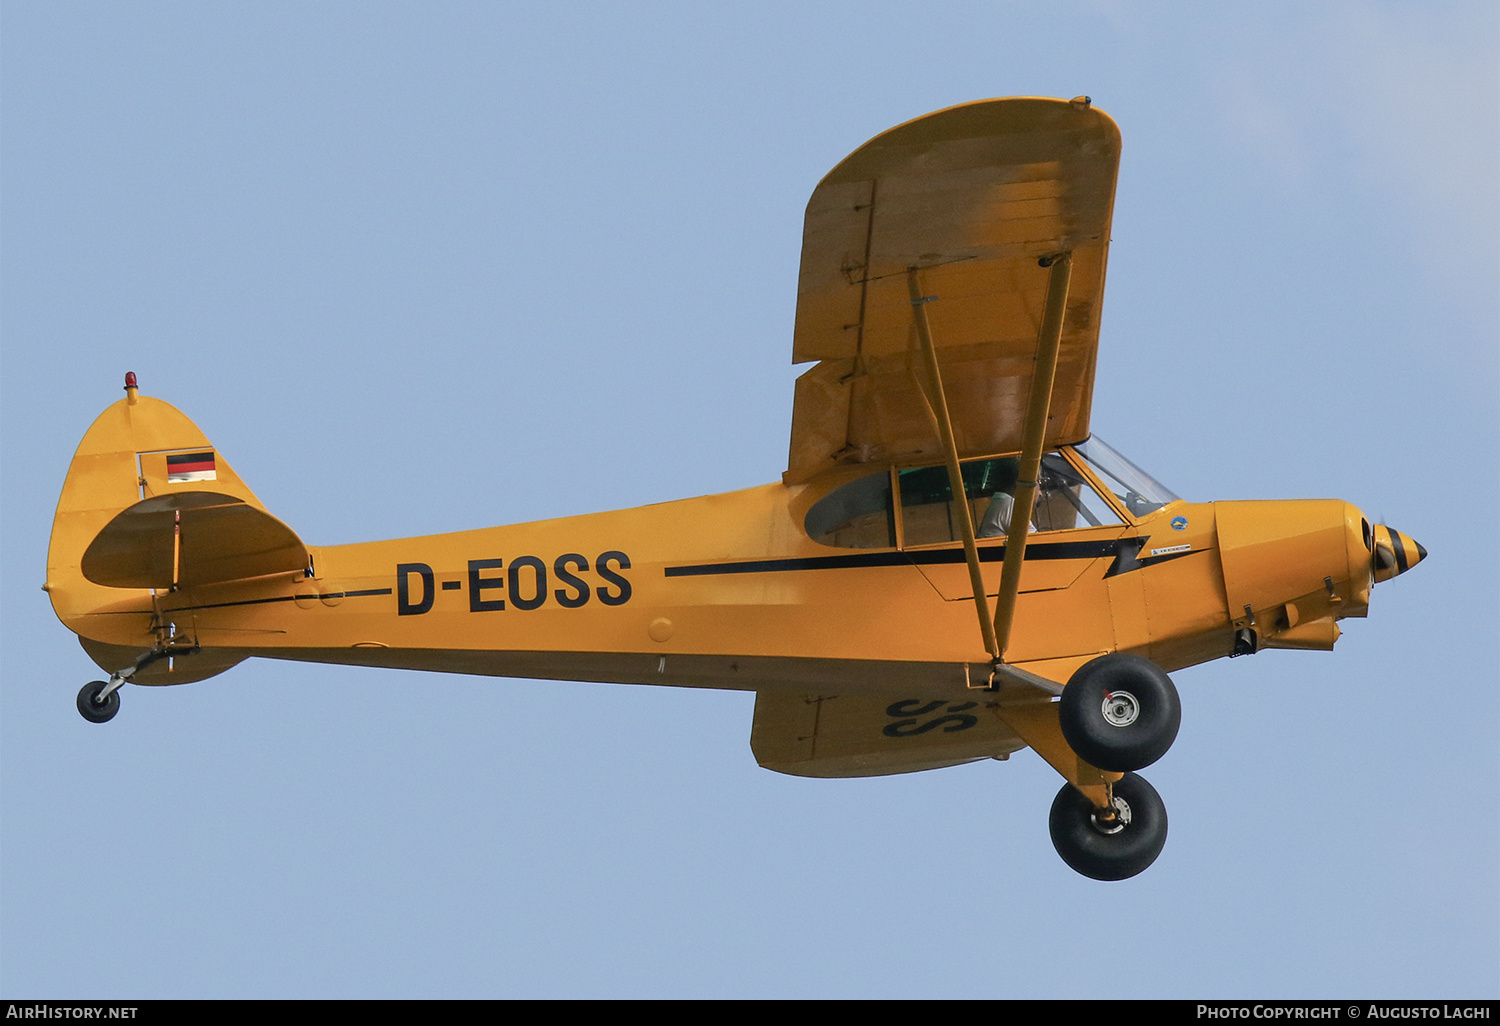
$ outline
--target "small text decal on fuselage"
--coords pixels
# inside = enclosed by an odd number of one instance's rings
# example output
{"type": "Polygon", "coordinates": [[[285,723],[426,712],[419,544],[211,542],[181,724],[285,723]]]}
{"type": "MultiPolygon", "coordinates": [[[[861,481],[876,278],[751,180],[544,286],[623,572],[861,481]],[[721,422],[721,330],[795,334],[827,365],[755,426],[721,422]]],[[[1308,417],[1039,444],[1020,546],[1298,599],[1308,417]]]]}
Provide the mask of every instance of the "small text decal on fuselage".
{"type": "MultiPolygon", "coordinates": [[[[632,598],[631,582],[619,572],[631,568],[629,556],[619,550],[605,551],[592,561],[578,553],[564,553],[549,564],[539,557],[524,554],[507,561],[501,558],[469,559],[466,575],[441,581],[441,591],[462,590],[467,584],[469,612],[502,611],[508,609],[535,610],[551,602],[568,609],[579,608],[595,599],[607,606],[621,606],[632,598]],[[603,583],[597,585],[580,574],[596,573],[603,583]],[[553,581],[561,587],[551,589],[553,581]]],[[[396,565],[396,588],[398,615],[418,615],[433,609],[439,585],[435,571],[427,563],[411,562],[396,565]]]]}

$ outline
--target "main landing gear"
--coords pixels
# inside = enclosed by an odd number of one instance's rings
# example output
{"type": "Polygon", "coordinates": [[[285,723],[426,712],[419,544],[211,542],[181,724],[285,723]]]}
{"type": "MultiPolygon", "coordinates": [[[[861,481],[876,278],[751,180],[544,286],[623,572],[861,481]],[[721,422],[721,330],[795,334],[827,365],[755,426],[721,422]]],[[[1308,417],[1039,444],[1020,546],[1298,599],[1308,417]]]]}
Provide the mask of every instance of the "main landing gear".
{"type": "Polygon", "coordinates": [[[1140,656],[1114,653],[1094,659],[1077,670],[1063,690],[1058,707],[1058,725],[1067,744],[1079,758],[1098,769],[1124,775],[1108,788],[1109,807],[1098,805],[1071,783],[1062,788],[1053,803],[1048,823],[1055,849],[1072,869],[1092,879],[1110,881],[1133,877],[1148,868],[1162,851],[1167,835],[1167,814],[1163,803],[1153,786],[1133,772],[1157,761],[1174,742],[1181,722],[1180,700],[1171,679],[1159,666],[1140,656]]]}
{"type": "Polygon", "coordinates": [[[1076,754],[1095,767],[1112,772],[1128,772],[1146,767],[1163,756],[1175,739],[1181,720],[1180,700],[1172,681],[1160,667],[1143,657],[1116,653],[1095,658],[1077,670],[1063,690],[1059,705],[1059,724],[1065,739],[1076,754]]]}
{"type": "Polygon", "coordinates": [[[1071,784],[1064,785],[1052,804],[1049,820],[1049,827],[1054,847],[1065,862],[1078,873],[1096,880],[1111,881],[1126,879],[1142,872],[1154,862],[1165,844],[1168,826],[1165,807],[1157,792],[1147,781],[1129,771],[1112,786],[1112,810],[1100,810],[1071,784]]]}

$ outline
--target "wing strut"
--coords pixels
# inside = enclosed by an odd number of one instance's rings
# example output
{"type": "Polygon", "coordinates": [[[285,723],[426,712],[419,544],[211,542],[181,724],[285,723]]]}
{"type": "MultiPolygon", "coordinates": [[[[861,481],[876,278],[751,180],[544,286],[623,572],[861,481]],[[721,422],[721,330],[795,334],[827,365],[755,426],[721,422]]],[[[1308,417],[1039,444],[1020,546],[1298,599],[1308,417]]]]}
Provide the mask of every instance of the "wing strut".
{"type": "MultiPolygon", "coordinates": [[[[917,267],[908,268],[908,287],[915,325],[923,351],[931,389],[931,406],[942,442],[952,495],[960,511],[959,525],[984,646],[997,672],[1001,671],[1013,621],[1031,516],[1035,501],[1071,273],[1071,254],[1065,253],[1040,261],[1049,271],[1048,289],[1026,412],[1014,508],[1005,547],[1005,556],[993,622],[990,615],[977,549],[972,513],[967,500],[953,430],[925,306],[934,297],[922,296],[917,267]]],[[[1005,676],[1018,675],[1014,668],[1005,668],[1005,676]]]]}
{"type": "Polygon", "coordinates": [[[944,452],[954,504],[960,509],[959,523],[981,631],[985,648],[994,661],[999,662],[1002,650],[998,645],[994,626],[990,620],[987,599],[979,561],[972,514],[963,483],[955,439],[925,306],[933,297],[922,296],[916,267],[909,267],[908,272],[909,293],[915,322],[925,359],[932,392],[931,407],[936,419],[944,452]]]}
{"type": "Polygon", "coordinates": [[[997,598],[993,632],[996,642],[995,663],[1002,663],[1010,636],[1029,527],[1034,505],[1049,413],[1071,274],[1071,252],[1040,260],[1041,266],[1049,267],[1048,289],[1024,424],[1022,449],[1011,523],[1007,536],[1000,588],[997,598]]]}

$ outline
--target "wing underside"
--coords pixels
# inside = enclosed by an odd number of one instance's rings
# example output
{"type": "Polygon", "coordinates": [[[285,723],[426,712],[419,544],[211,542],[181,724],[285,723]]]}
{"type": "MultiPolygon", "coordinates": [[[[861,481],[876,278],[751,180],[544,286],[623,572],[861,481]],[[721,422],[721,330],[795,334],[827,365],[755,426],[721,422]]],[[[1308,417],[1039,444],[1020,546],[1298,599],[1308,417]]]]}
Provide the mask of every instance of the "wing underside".
{"type": "Polygon", "coordinates": [[[757,691],[751,746],[760,766],[796,776],[841,777],[884,775],[920,771],[993,758],[1005,758],[1026,745],[989,705],[970,696],[946,697],[917,693],[907,696],[817,694],[788,690],[757,691]]]}
{"type": "Polygon", "coordinates": [[[1048,259],[1071,253],[1072,269],[1047,429],[1048,446],[1086,439],[1120,140],[1114,121],[1085,102],[1021,98],[981,101],[928,115],[877,136],[838,165],[816,189],[806,211],[793,362],[819,361],[797,381],[787,482],[803,482],[827,467],[850,463],[918,462],[943,455],[924,388],[908,279],[915,268],[938,358],[960,457],[1018,451],[1049,282],[1048,259]]]}

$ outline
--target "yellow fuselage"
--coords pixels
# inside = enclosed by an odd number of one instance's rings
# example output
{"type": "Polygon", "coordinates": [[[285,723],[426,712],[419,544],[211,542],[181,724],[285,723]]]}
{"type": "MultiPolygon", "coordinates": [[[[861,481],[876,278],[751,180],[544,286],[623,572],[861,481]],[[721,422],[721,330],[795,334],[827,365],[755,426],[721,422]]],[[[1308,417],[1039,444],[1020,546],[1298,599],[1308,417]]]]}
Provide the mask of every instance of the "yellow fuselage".
{"type": "MultiPolygon", "coordinates": [[[[634,509],[440,535],[340,546],[308,546],[312,569],[176,590],[102,587],[85,579],[65,532],[67,508],[118,510],[120,497],[88,499],[90,468],[137,461],[138,448],[86,455],[86,438],[61,506],[47,586],[62,622],[118,663],[169,638],[202,652],[141,674],[137,683],[174,683],[251,655],[492,675],[752,689],[781,686],[879,692],[964,689],[987,670],[962,551],[957,543],[893,548],[838,548],[811,541],[802,524],[810,505],[852,476],[839,470],[802,485],[777,484],[634,509]]],[[[1094,655],[1115,650],[1138,653],[1171,670],[1232,653],[1238,630],[1251,629],[1260,647],[1332,648],[1338,618],[1366,615],[1371,582],[1369,529],[1356,509],[1340,501],[1171,503],[1140,519],[1117,509],[1123,524],[1031,534],[1007,661],[1059,682],[1094,655]]],[[[998,590],[1002,539],[979,541],[989,592],[998,590]]],[[[173,490],[142,473],[140,495],[173,490]]],[[[84,514],[79,527],[86,535],[108,517],[84,514]]],[[[221,488],[238,482],[220,458],[221,488]]]]}

